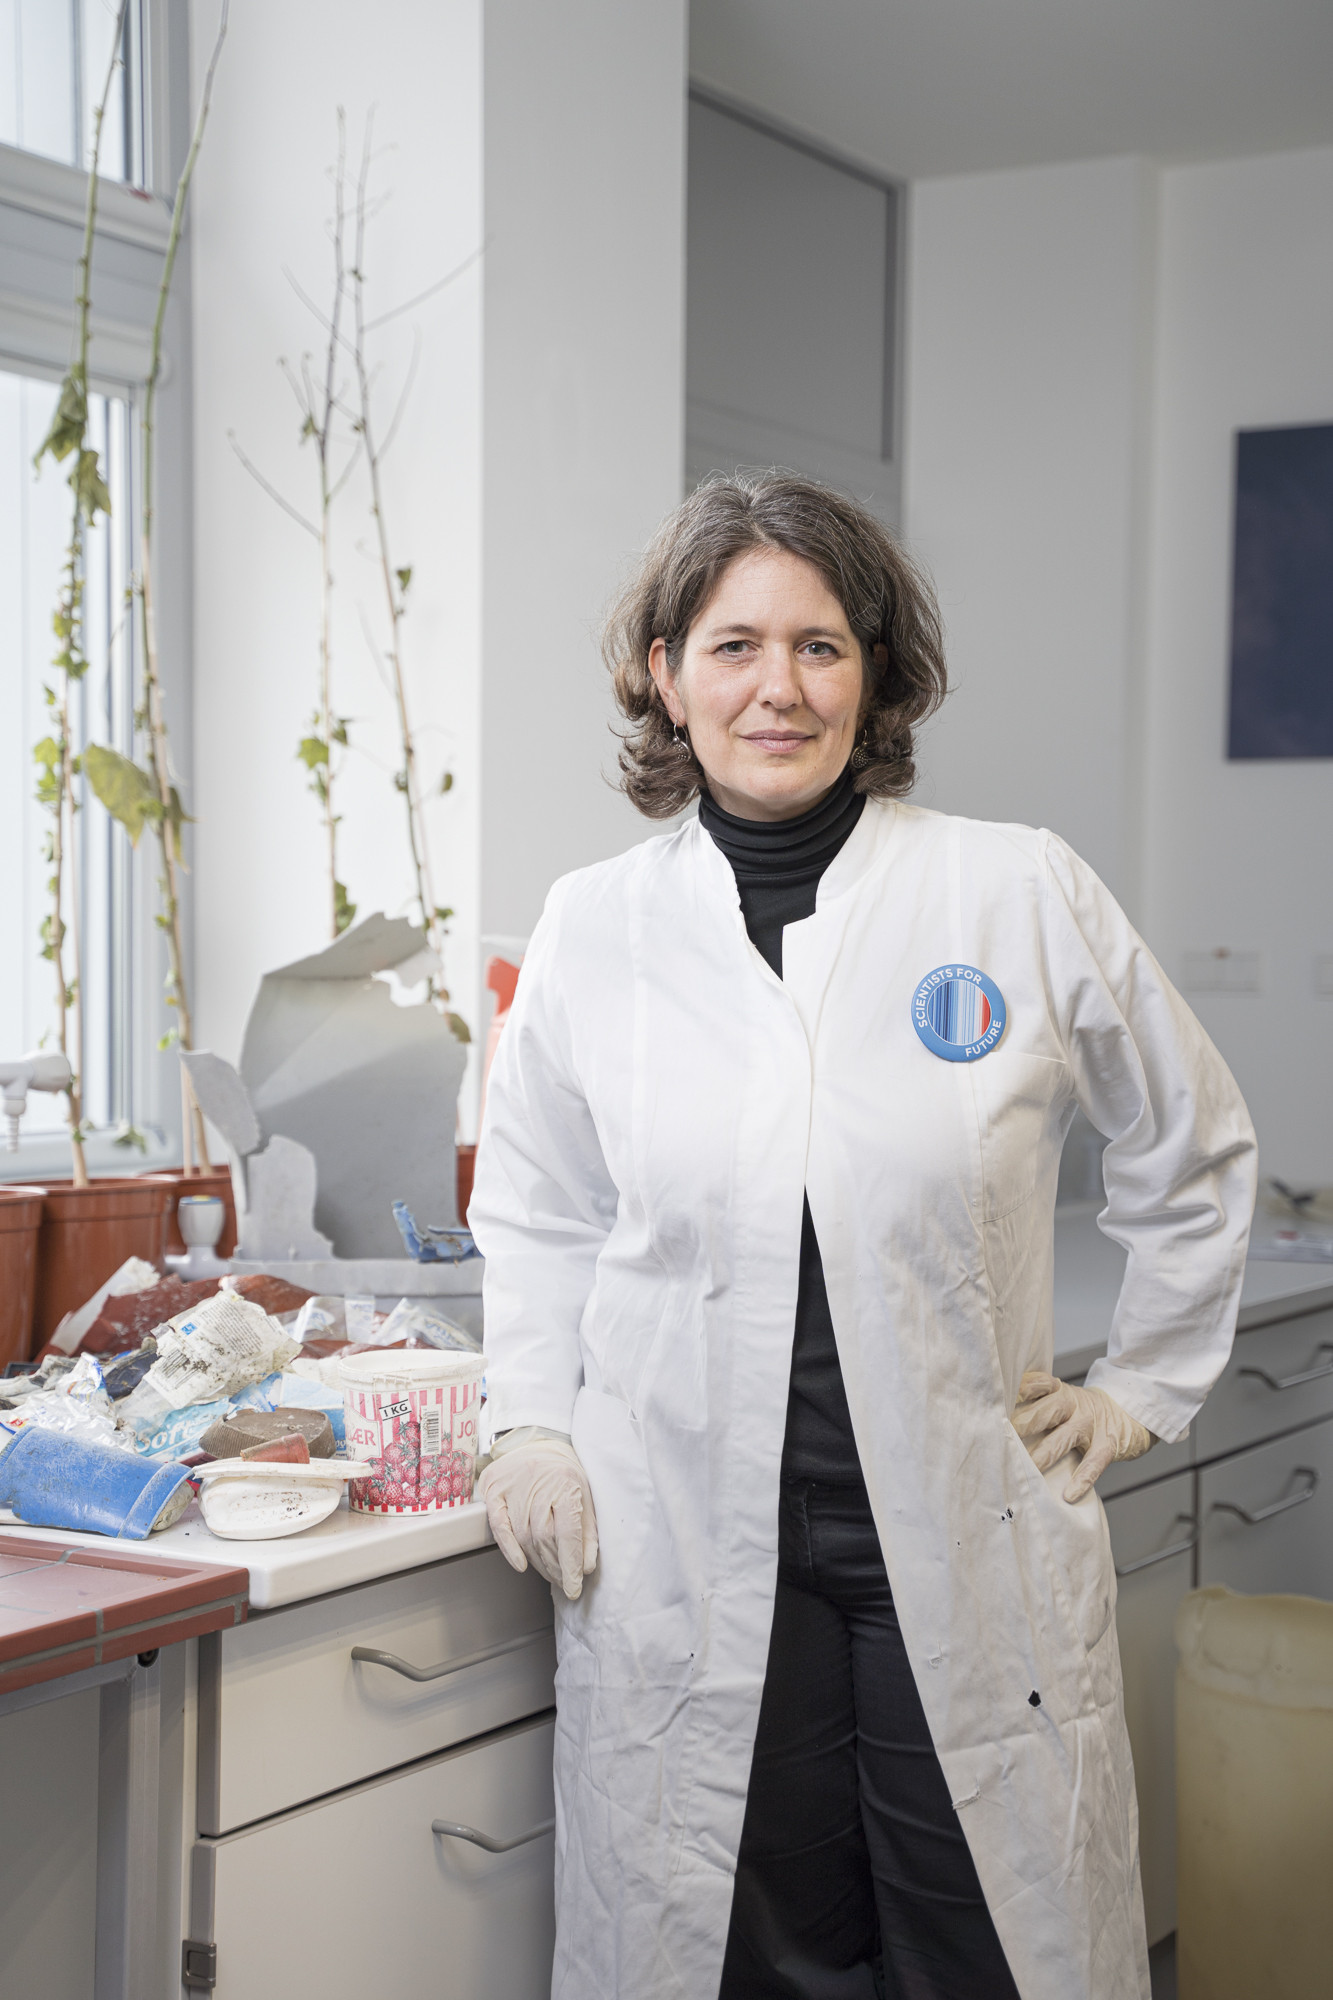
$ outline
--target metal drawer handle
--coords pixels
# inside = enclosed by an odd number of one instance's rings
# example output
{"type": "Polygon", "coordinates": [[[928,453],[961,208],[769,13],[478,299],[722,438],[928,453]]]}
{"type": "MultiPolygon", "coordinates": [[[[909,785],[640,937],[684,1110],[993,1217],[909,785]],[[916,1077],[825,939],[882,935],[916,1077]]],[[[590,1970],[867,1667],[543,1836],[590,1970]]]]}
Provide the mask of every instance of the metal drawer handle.
{"type": "Polygon", "coordinates": [[[1125,1565],[1116,1565],[1115,1574],[1123,1578],[1190,1551],[1195,1547],[1199,1537],[1198,1522],[1194,1516],[1182,1513],[1176,1516],[1173,1525],[1183,1522],[1189,1526],[1190,1532],[1188,1537],[1160,1550],[1125,1565]]]}
{"type": "Polygon", "coordinates": [[[497,1840],[473,1827],[445,1820],[432,1821],[432,1834],[440,1836],[458,1838],[478,1846],[490,1853],[503,1854],[554,1831],[555,1822],[553,1818],[510,1840],[497,1840]]]}
{"type": "Polygon", "coordinates": [[[1254,1526],[1310,1501],[1314,1496],[1319,1485],[1319,1475],[1315,1469],[1302,1466],[1294,1469],[1293,1477],[1302,1478],[1307,1482],[1302,1490],[1252,1512],[1236,1504],[1218,1501],[1213,1503],[1214,1511],[1224,1511],[1234,1514],[1247,1526],[1254,1526]]]}
{"type": "Polygon", "coordinates": [[[451,1661],[427,1668],[418,1667],[396,1655],[385,1651],[358,1646],[351,1648],[351,1660],[380,1665],[414,1682],[421,1683],[433,1681],[512,1652],[550,1635],[550,1627],[545,1627],[451,1661]]]}
{"type": "MultiPolygon", "coordinates": [[[[1251,1377],[1261,1380],[1271,1391],[1281,1391],[1333,1376],[1333,1360],[1287,1377],[1276,1378],[1267,1371],[1257,1366],[1245,1366],[1238,1370],[1238,1377],[1251,1377]]],[[[1315,1352],[1320,1355],[1327,1354],[1333,1355],[1333,1342],[1323,1342],[1315,1352]]]]}

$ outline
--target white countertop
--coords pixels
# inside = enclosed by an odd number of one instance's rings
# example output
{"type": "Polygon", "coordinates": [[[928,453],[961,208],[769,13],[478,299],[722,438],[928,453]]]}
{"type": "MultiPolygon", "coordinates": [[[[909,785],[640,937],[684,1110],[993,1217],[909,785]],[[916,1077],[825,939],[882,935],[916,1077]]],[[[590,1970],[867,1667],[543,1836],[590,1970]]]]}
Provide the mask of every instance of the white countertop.
{"type": "MultiPolygon", "coordinates": [[[[1096,1226],[1100,1202],[1058,1211],[1055,1220],[1055,1356],[1058,1363],[1076,1356],[1088,1366],[1095,1351],[1104,1351],[1126,1263],[1125,1252],[1096,1226]]],[[[1279,1316],[1282,1305],[1296,1301],[1307,1310],[1333,1301],[1333,1266],[1325,1264],[1250,1260],[1247,1264],[1238,1325],[1244,1331],[1279,1316]]]]}
{"type": "MultiPolygon", "coordinates": [[[[249,1571],[251,1609],[262,1612],[487,1546],[491,1538],[482,1501],[427,1515],[398,1518],[350,1512],[345,1496],[334,1514],[318,1525],[288,1537],[259,1541],[224,1540],[213,1535],[204,1524],[196,1501],[177,1524],[146,1541],[123,1545],[153,1555],[221,1565],[244,1565],[249,1571]]],[[[25,1528],[0,1509],[0,1523],[13,1530],[66,1546],[108,1548],[108,1536],[47,1528],[25,1528]]]]}

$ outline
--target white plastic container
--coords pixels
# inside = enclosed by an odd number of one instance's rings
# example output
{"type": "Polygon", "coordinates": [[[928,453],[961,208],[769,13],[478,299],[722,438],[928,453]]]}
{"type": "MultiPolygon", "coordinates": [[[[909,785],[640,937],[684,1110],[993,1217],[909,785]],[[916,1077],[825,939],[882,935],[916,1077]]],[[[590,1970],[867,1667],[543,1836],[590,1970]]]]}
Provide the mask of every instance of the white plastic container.
{"type": "Polygon", "coordinates": [[[1177,1615],[1178,1980],[1181,2000],[1310,2000],[1333,1989],[1333,1899],[1328,1891],[1333,1862],[1333,1604],[1299,1596],[1241,1596],[1215,1585],[1185,1597],[1177,1615]]]}
{"type": "Polygon", "coordinates": [[[345,1487],[350,1492],[356,1469],[345,1461],[317,1458],[306,1464],[278,1463],[227,1457],[198,1468],[201,1513],[210,1532],[223,1539],[258,1540],[283,1537],[316,1525],[336,1511],[345,1487]]]}
{"type": "Polygon", "coordinates": [[[367,1472],[349,1487],[349,1505],[359,1511],[392,1515],[434,1512],[468,1503],[472,1496],[478,1445],[478,1423],[483,1363],[480,1355],[444,1350],[403,1349],[371,1352],[349,1357],[340,1363],[348,1457],[364,1462],[367,1472]]]}

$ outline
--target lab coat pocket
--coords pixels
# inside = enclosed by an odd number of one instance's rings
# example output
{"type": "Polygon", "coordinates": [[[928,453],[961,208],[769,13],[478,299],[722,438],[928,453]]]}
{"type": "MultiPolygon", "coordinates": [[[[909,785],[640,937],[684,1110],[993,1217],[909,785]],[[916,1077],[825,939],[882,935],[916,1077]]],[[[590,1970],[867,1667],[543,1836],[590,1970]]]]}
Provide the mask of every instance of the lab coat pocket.
{"type": "Polygon", "coordinates": [[[1068,1606],[1073,1626],[1086,1653],[1094,1655],[1114,1622],[1115,1580],[1106,1515],[1096,1490],[1072,1506],[1062,1497],[1078,1461],[1072,1452],[1044,1475],[1037,1470],[1022,1440],[1010,1426],[1010,1451],[1022,1457],[1032,1513],[1051,1559],[1057,1590],[1068,1606]]]}

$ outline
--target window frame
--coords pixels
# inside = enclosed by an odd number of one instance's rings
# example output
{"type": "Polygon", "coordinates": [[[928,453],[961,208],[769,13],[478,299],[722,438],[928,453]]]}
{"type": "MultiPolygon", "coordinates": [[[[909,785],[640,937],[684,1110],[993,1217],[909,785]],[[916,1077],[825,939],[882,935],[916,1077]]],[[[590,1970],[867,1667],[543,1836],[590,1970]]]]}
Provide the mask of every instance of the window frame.
{"type": "MultiPolygon", "coordinates": [[[[188,10],[164,0],[143,0],[134,12],[142,58],[141,98],[146,189],[101,178],[95,236],[90,389],[130,400],[135,459],[130,479],[138,491],[137,412],[150,361],[155,285],[148,282],[167,246],[170,224],[169,197],[188,148],[190,125],[188,10]],[[119,313],[98,310],[99,290],[111,292],[119,313]]],[[[75,328],[72,278],[86,213],[87,170],[0,143],[0,247],[13,250],[0,291],[0,369],[59,381],[67,367],[75,328]]],[[[192,614],[191,277],[188,227],[180,247],[164,333],[164,365],[157,402],[157,599],[164,693],[172,729],[172,758],[187,801],[193,774],[191,671],[192,614]]],[[[165,953],[156,927],[155,843],[145,840],[131,858],[130,924],[118,947],[128,966],[128,1021],[119,1025],[128,1038],[136,1093],[128,1111],[149,1142],[146,1154],[115,1145],[111,1131],[96,1131],[86,1145],[93,1172],[131,1173],[177,1162],[181,1156],[180,1088],[175,1053],[158,1051],[157,1042],[173,1023],[164,999],[165,953]]],[[[69,1175],[69,1140],[57,1132],[28,1135],[21,1130],[17,1153],[0,1153],[0,1182],[69,1175]]],[[[183,898],[187,977],[194,963],[189,876],[183,898]]]]}

